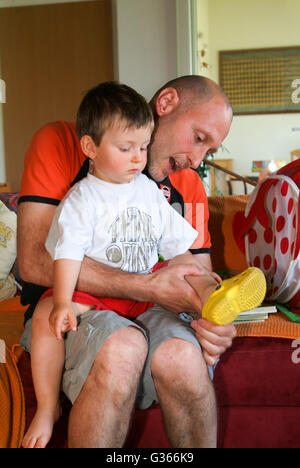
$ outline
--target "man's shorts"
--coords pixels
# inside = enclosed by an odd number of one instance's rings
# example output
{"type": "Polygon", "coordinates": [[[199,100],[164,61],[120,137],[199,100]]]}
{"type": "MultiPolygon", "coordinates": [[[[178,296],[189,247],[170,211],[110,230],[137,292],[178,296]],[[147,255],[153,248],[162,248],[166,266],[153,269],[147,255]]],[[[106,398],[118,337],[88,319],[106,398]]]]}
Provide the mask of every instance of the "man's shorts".
{"type": "MultiPolygon", "coordinates": [[[[190,326],[187,320],[182,320],[174,314],[156,305],[133,320],[128,319],[108,310],[96,311],[92,310],[81,315],[79,324],[76,332],[71,331],[66,334],[65,343],[66,355],[62,386],[63,391],[73,404],[74,403],[82,389],[92,368],[95,359],[103,343],[112,333],[124,327],[131,326],[138,328],[144,335],[148,343],[148,354],[141,379],[137,397],[137,404],[140,409],[145,409],[159,401],[155,389],[150,368],[152,357],[157,347],[166,340],[176,337],[189,342],[200,348],[195,332],[190,326]]],[[[31,333],[31,319],[26,324],[21,340],[21,346],[30,353],[31,333]]],[[[211,379],[213,379],[213,368],[208,365],[208,371],[211,379]]]]}

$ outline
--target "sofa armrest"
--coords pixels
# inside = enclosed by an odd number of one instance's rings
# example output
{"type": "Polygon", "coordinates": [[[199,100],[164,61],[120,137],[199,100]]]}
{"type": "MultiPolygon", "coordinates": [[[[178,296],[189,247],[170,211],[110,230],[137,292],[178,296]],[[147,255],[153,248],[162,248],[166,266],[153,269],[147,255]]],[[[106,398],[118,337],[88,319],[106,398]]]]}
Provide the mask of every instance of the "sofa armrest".
{"type": "Polygon", "coordinates": [[[19,295],[10,299],[5,300],[0,302],[0,339],[4,340],[7,346],[10,348],[15,344],[18,344],[23,331],[24,315],[27,307],[21,305],[19,295]]]}

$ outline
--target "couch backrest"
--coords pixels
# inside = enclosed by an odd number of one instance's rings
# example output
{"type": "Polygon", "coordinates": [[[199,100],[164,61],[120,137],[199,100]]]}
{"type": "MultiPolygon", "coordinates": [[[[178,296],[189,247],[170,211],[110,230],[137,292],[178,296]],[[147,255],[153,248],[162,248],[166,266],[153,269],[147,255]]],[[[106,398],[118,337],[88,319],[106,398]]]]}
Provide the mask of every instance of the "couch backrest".
{"type": "Polygon", "coordinates": [[[209,222],[209,229],[212,241],[212,261],[214,271],[243,271],[247,266],[246,258],[236,243],[233,233],[232,222],[237,211],[245,211],[247,203],[249,199],[249,195],[243,195],[233,196],[213,197],[208,197],[210,217],[209,222]]]}
{"type": "Polygon", "coordinates": [[[2,201],[8,208],[16,213],[17,213],[17,208],[19,192],[7,192],[1,193],[0,191],[0,201],[2,201]]]}

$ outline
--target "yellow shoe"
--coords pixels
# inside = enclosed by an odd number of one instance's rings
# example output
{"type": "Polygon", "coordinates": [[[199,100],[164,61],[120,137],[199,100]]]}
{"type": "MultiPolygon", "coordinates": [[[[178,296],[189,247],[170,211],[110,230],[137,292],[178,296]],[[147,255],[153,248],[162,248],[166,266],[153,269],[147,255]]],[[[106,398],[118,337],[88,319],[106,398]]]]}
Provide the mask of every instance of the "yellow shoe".
{"type": "Polygon", "coordinates": [[[218,325],[225,325],[234,321],[239,314],[244,311],[250,310],[259,306],[265,298],[266,290],[266,280],[262,271],[256,267],[251,267],[235,277],[222,281],[208,299],[205,304],[202,311],[202,317],[218,325]]]}

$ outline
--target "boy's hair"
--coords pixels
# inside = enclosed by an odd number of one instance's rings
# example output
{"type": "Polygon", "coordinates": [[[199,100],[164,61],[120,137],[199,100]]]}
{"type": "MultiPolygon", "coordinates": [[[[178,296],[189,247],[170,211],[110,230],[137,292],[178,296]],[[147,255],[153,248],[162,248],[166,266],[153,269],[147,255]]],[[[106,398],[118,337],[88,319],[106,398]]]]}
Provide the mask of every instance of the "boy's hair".
{"type": "Polygon", "coordinates": [[[124,124],[125,128],[134,127],[138,128],[153,124],[153,117],[151,109],[144,97],[128,86],[114,81],[108,81],[100,84],[88,91],[81,103],[78,110],[76,122],[76,128],[79,140],[85,135],[89,135],[97,146],[98,146],[105,131],[117,120],[124,124]]]}

